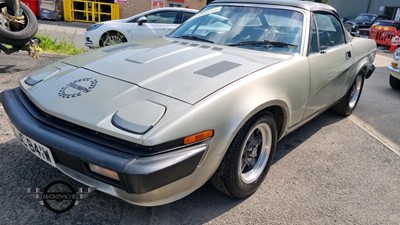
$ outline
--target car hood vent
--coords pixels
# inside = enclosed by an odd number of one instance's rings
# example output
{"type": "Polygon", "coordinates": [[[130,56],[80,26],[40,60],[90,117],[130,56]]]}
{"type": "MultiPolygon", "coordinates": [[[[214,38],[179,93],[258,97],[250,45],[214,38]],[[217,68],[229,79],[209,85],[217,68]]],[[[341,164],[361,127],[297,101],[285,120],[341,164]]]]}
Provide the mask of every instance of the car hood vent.
{"type": "Polygon", "coordinates": [[[242,65],[237,63],[226,61],[225,60],[214,64],[200,69],[194,72],[194,74],[196,74],[205,76],[210,77],[214,77],[218,75],[241,66],[242,65]]]}

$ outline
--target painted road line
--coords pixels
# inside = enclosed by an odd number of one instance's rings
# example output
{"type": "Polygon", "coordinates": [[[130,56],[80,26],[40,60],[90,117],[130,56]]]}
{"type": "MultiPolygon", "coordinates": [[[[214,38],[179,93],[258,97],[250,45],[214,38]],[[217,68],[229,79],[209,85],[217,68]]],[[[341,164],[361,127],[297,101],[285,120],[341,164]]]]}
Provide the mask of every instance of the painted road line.
{"type": "Polygon", "coordinates": [[[390,150],[399,156],[400,156],[400,146],[399,146],[395,143],[387,138],[382,134],[371,126],[356,116],[352,115],[349,118],[350,120],[358,126],[365,131],[371,136],[388,148],[390,150]]]}

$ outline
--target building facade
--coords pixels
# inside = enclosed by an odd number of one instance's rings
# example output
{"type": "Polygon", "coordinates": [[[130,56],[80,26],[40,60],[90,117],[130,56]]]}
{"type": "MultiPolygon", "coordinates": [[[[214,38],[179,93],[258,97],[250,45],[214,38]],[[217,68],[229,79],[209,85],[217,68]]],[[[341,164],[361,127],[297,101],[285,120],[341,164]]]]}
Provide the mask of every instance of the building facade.
{"type": "Polygon", "coordinates": [[[145,11],[156,8],[165,7],[184,7],[194,9],[200,9],[204,7],[207,3],[207,0],[129,0],[125,1],[119,1],[120,7],[120,18],[126,18],[145,11]]]}
{"type": "Polygon", "coordinates": [[[360,13],[371,13],[381,15],[386,15],[390,17],[394,20],[400,20],[400,1],[398,0],[339,0],[328,0],[327,3],[337,9],[339,15],[343,18],[347,18],[352,19],[356,17],[360,13]]]}

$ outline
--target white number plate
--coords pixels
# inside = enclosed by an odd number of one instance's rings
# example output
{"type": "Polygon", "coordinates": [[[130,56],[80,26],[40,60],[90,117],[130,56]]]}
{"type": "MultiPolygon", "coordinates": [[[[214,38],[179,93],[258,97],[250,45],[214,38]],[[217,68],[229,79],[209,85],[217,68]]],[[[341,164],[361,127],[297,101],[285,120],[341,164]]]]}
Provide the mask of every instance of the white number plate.
{"type": "Polygon", "coordinates": [[[55,162],[51,152],[49,148],[41,144],[29,137],[25,135],[18,130],[12,125],[10,124],[13,130],[15,135],[24,146],[35,155],[51,165],[55,167],[55,162]]]}

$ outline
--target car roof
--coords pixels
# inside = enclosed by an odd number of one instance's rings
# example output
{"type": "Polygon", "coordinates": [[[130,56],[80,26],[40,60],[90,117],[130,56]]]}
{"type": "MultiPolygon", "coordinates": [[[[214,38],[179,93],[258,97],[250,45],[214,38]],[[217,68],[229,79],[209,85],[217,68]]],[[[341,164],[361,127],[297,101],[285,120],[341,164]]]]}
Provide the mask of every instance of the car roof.
{"type": "Polygon", "coordinates": [[[147,12],[165,11],[171,11],[169,10],[175,11],[195,12],[194,13],[198,12],[198,10],[194,9],[185,8],[181,7],[163,7],[161,8],[152,9],[145,12],[147,12]]]}
{"type": "Polygon", "coordinates": [[[365,15],[378,16],[377,14],[367,13],[361,13],[358,15],[365,15]]]}
{"type": "Polygon", "coordinates": [[[304,9],[310,11],[325,11],[333,13],[337,15],[337,13],[335,9],[329,5],[326,4],[307,1],[293,0],[216,0],[209,4],[226,3],[232,3],[253,4],[261,4],[274,5],[278,5],[289,6],[304,9]]]}
{"type": "Polygon", "coordinates": [[[375,23],[375,24],[379,22],[382,22],[391,23],[392,25],[400,23],[400,21],[390,20],[377,20],[375,23]]]}
{"type": "Polygon", "coordinates": [[[123,21],[127,21],[138,18],[149,13],[152,13],[162,11],[180,11],[185,12],[196,13],[199,11],[195,9],[184,8],[180,7],[161,7],[163,8],[159,8],[153,9],[136,14],[127,18],[120,20],[123,21]]]}

